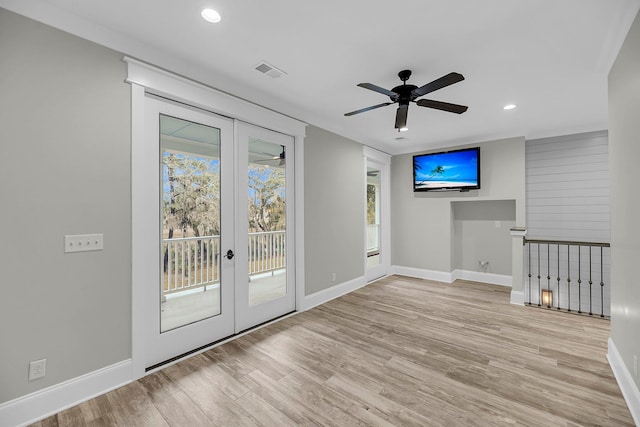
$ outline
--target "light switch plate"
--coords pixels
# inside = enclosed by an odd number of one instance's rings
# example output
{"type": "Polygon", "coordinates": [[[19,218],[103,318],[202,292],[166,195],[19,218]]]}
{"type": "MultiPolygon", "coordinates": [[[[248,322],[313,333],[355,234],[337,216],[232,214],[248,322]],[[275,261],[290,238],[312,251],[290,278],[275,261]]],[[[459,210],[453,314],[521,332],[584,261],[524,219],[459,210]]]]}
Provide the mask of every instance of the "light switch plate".
{"type": "Polygon", "coordinates": [[[87,234],[83,235],[64,235],[64,252],[67,253],[94,251],[103,250],[103,234],[87,234]]]}

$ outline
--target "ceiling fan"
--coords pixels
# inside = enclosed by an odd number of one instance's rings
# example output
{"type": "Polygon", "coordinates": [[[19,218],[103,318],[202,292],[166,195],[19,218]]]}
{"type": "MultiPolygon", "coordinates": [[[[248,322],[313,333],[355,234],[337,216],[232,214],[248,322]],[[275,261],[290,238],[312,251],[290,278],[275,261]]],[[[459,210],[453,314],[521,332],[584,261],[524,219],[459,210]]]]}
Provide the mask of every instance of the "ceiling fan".
{"type": "Polygon", "coordinates": [[[285,164],[286,160],[285,146],[281,146],[282,150],[280,154],[276,156],[272,156],[271,154],[267,153],[259,153],[269,157],[270,158],[259,160],[255,160],[254,163],[266,163],[275,161],[279,161],[277,166],[282,166],[285,164]]]}
{"type": "Polygon", "coordinates": [[[422,107],[433,108],[462,115],[469,108],[466,106],[427,99],[421,99],[416,101],[417,98],[442,88],[464,80],[464,76],[458,73],[453,72],[420,87],[406,83],[412,73],[411,70],[404,70],[397,73],[403,84],[388,90],[370,83],[359,83],[357,86],[367,89],[389,96],[391,101],[379,104],[354,111],[345,114],[345,116],[349,116],[361,113],[396,103],[399,104],[396,115],[395,128],[401,131],[407,130],[407,116],[409,103],[413,102],[422,107]]]}

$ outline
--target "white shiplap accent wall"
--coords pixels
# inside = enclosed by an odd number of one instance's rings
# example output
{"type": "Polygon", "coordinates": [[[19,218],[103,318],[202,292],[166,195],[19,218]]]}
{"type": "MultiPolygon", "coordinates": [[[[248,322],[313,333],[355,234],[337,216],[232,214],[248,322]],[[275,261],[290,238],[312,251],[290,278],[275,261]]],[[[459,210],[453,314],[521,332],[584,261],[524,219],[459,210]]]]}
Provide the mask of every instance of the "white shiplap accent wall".
{"type": "MultiPolygon", "coordinates": [[[[526,141],[525,145],[527,221],[527,238],[571,241],[610,242],[609,221],[608,132],[602,131],[589,133],[526,141]]],[[[571,310],[590,311],[589,295],[592,295],[591,305],[594,313],[601,314],[601,281],[605,284],[602,290],[604,314],[609,316],[609,281],[610,261],[609,248],[603,248],[602,258],[603,264],[601,269],[600,248],[593,248],[590,258],[588,247],[582,247],[580,255],[580,267],[578,268],[578,248],[573,246],[568,253],[566,246],[533,245],[525,250],[525,276],[531,268],[532,278],[525,277],[525,300],[529,300],[529,283],[531,283],[531,302],[535,304],[539,299],[539,286],[546,290],[547,286],[554,292],[554,306],[559,295],[561,307],[567,308],[567,301],[571,300],[571,310]],[[548,251],[550,255],[550,267],[547,268],[548,251]],[[578,293],[578,278],[582,282],[578,293]],[[561,278],[559,291],[557,277],[561,278]],[[560,262],[558,263],[558,248],[560,252],[560,262]]]]}
{"type": "Polygon", "coordinates": [[[609,219],[608,136],[606,131],[526,141],[525,147],[526,163],[527,230],[529,238],[538,238],[606,242],[610,240],[609,219]]]}

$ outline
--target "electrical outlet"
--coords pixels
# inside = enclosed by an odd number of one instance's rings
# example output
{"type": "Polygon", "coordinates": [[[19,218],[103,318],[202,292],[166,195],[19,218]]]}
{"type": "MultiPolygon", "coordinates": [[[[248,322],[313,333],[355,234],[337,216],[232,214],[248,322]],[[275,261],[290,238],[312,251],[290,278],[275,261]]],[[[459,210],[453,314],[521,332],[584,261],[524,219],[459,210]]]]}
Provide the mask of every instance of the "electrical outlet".
{"type": "Polygon", "coordinates": [[[634,374],[637,379],[638,376],[638,357],[639,356],[635,355],[633,357],[633,364],[634,374]]]}
{"type": "Polygon", "coordinates": [[[36,379],[44,377],[46,372],[46,359],[39,360],[30,362],[29,367],[29,381],[32,381],[36,379]]]}
{"type": "Polygon", "coordinates": [[[332,282],[335,282],[336,280],[336,274],[334,271],[331,276],[332,280],[332,282]]]}
{"type": "Polygon", "coordinates": [[[83,252],[88,251],[96,251],[103,250],[103,234],[87,234],[83,235],[64,235],[64,252],[67,253],[83,252]]]}

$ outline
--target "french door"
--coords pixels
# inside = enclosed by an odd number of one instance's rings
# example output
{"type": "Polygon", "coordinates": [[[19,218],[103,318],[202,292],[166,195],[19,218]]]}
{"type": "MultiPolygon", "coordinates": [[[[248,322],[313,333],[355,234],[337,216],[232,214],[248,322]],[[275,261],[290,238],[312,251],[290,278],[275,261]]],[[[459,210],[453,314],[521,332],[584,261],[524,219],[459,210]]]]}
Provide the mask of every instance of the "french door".
{"type": "Polygon", "coordinates": [[[149,203],[156,205],[155,214],[149,218],[149,239],[158,243],[149,246],[154,256],[147,257],[149,276],[143,285],[145,322],[145,366],[149,368],[294,310],[295,306],[292,236],[288,235],[287,228],[292,229],[293,212],[292,191],[293,163],[286,158],[293,153],[293,138],[180,104],[147,95],[145,99],[145,126],[146,150],[154,160],[147,174],[149,203]]]}
{"type": "Polygon", "coordinates": [[[295,310],[295,280],[293,235],[287,231],[294,229],[293,178],[293,137],[244,123],[240,123],[238,129],[238,189],[238,235],[237,244],[240,254],[236,267],[236,331],[238,332],[295,310]]]}

